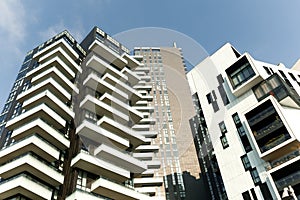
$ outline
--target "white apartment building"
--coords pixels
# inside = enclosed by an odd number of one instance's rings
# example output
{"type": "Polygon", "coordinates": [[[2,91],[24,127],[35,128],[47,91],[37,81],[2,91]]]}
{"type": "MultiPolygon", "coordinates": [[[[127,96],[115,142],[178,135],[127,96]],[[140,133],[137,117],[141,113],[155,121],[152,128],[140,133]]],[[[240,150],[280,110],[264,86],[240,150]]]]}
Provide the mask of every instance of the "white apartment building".
{"type": "Polygon", "coordinates": [[[137,199],[156,199],[158,188],[162,186],[163,179],[154,176],[155,170],[160,168],[160,161],[154,160],[154,155],[160,147],[152,144],[152,140],[158,134],[150,128],[156,121],[149,116],[154,109],[148,104],[153,98],[149,93],[152,87],[149,83],[147,71],[140,62],[142,58],[138,56],[130,56],[128,50],[122,45],[96,26],[80,44],[66,31],[62,32],[28,53],[21,70],[26,70],[18,83],[21,89],[15,94],[18,108],[12,107],[10,112],[14,113],[5,123],[5,134],[1,135],[4,145],[0,152],[0,199],[17,199],[21,200],[34,199],[59,199],[76,200],[118,199],[122,200],[137,199]]]}
{"type": "MultiPolygon", "coordinates": [[[[218,171],[221,175],[228,199],[233,200],[243,199],[247,200],[266,199],[281,199],[284,192],[289,188],[294,190],[294,197],[300,198],[300,128],[299,124],[300,112],[300,72],[296,70],[297,66],[292,69],[287,68],[282,64],[275,65],[256,60],[248,53],[241,54],[233,47],[227,43],[213,54],[194,67],[187,75],[192,94],[197,96],[202,108],[212,146],[208,150],[211,154],[202,156],[216,157],[218,171]]],[[[215,176],[211,175],[210,180],[215,176]]],[[[206,163],[208,167],[213,167],[206,163]]],[[[206,170],[202,169],[202,174],[206,170]]]]}

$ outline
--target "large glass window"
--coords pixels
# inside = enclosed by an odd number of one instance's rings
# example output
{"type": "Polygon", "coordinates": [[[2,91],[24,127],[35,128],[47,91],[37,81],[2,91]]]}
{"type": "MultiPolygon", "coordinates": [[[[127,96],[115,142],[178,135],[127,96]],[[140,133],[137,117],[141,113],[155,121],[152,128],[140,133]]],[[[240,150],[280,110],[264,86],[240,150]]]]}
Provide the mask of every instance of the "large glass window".
{"type": "Polygon", "coordinates": [[[219,127],[222,134],[226,133],[227,131],[226,125],[225,125],[224,121],[223,121],[219,123],[219,127]]]}
{"type": "Polygon", "coordinates": [[[246,154],[241,157],[241,158],[243,165],[245,169],[245,170],[249,170],[251,168],[251,164],[247,155],[248,154],[246,154]]]}
{"type": "Polygon", "coordinates": [[[257,168],[254,168],[250,170],[250,173],[252,178],[255,185],[258,185],[261,181],[258,173],[256,169],[257,168]]]}
{"type": "Polygon", "coordinates": [[[255,75],[255,73],[252,68],[250,64],[251,63],[246,63],[243,65],[232,73],[231,72],[230,77],[232,81],[234,89],[238,87],[240,85],[248,80],[255,75]]]}
{"type": "Polygon", "coordinates": [[[222,135],[220,138],[223,148],[224,149],[228,147],[229,147],[228,141],[225,135],[222,135]]]}

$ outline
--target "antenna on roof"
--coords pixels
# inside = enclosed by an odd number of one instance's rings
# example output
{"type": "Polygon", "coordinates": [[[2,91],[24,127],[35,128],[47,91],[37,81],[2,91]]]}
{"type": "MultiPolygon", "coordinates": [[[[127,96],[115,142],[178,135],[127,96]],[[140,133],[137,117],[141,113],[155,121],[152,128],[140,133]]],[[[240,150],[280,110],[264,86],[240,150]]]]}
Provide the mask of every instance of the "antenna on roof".
{"type": "Polygon", "coordinates": [[[177,46],[176,42],[173,42],[173,47],[176,48],[177,48],[177,46]]]}

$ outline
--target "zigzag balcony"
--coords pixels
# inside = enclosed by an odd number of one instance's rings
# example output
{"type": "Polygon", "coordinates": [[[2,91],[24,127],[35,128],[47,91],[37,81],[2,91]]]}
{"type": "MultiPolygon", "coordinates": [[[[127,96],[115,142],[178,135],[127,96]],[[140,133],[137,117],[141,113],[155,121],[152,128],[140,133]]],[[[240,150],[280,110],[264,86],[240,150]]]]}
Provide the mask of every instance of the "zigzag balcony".
{"type": "Polygon", "coordinates": [[[52,195],[52,191],[50,188],[43,184],[36,181],[36,180],[29,176],[24,174],[15,177],[13,177],[4,181],[0,182],[0,199],[7,199],[16,195],[21,194],[30,199],[39,200],[51,199],[52,195]]]}
{"type": "Polygon", "coordinates": [[[31,133],[35,133],[49,142],[61,150],[64,150],[70,147],[70,142],[66,136],[58,130],[54,128],[44,121],[42,119],[38,118],[14,130],[11,136],[11,138],[16,140],[20,140],[31,135],[33,134],[31,133]]]}

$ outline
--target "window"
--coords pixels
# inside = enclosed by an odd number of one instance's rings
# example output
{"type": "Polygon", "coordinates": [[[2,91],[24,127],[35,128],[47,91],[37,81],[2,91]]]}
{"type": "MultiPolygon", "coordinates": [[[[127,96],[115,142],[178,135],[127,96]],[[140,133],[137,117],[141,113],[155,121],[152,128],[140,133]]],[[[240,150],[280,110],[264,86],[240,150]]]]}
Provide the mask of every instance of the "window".
{"type": "Polygon", "coordinates": [[[251,164],[247,155],[248,154],[246,154],[242,156],[241,159],[244,167],[246,171],[250,169],[251,168],[251,164]]]}
{"type": "Polygon", "coordinates": [[[236,113],[232,115],[233,120],[236,126],[237,125],[241,123],[241,122],[239,117],[237,113],[236,113]]]}
{"type": "Polygon", "coordinates": [[[220,138],[223,148],[224,149],[228,147],[229,147],[229,145],[227,139],[225,135],[222,135],[220,138]]]}
{"type": "Polygon", "coordinates": [[[251,197],[249,191],[245,191],[247,192],[243,192],[242,195],[244,200],[251,200],[251,197]]]}
{"type": "Polygon", "coordinates": [[[256,169],[257,168],[254,168],[250,170],[250,173],[252,178],[255,185],[259,185],[257,184],[261,183],[261,181],[258,173],[256,169]]]}
{"type": "Polygon", "coordinates": [[[271,75],[272,74],[269,68],[264,66],[263,67],[265,71],[266,71],[268,75],[271,75]]]}
{"type": "Polygon", "coordinates": [[[219,127],[222,134],[226,133],[227,131],[227,129],[225,125],[224,121],[223,121],[219,123],[219,127]]]}
{"type": "Polygon", "coordinates": [[[282,70],[278,70],[282,77],[285,79],[287,78],[285,74],[282,70]]]}
{"type": "Polygon", "coordinates": [[[249,62],[247,62],[239,68],[234,71],[231,73],[229,75],[231,79],[232,84],[234,89],[241,85],[241,84],[245,82],[251,78],[255,75],[255,73],[252,68],[249,62]]]}
{"type": "Polygon", "coordinates": [[[245,135],[245,130],[243,126],[241,126],[237,128],[237,130],[239,134],[240,138],[241,137],[245,135]]]}
{"type": "Polygon", "coordinates": [[[206,96],[209,104],[211,104],[213,101],[211,93],[207,94],[206,96]]]}
{"type": "Polygon", "coordinates": [[[251,190],[251,193],[254,200],[258,200],[258,199],[256,194],[253,187],[251,190]]]}
{"type": "Polygon", "coordinates": [[[288,73],[293,80],[296,81],[296,80],[295,76],[291,73],[290,72],[288,73]]]}

